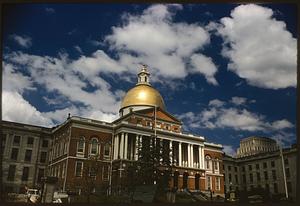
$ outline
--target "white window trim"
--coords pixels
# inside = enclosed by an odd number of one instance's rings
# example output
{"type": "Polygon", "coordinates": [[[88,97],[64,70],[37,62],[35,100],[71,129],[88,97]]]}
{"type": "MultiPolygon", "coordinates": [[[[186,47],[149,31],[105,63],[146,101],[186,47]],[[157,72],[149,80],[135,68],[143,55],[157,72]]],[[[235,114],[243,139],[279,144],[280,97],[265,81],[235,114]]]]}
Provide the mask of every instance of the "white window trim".
{"type": "Polygon", "coordinates": [[[222,190],[221,189],[221,178],[219,177],[215,177],[215,182],[216,188],[214,188],[218,191],[222,190]]]}
{"type": "Polygon", "coordinates": [[[77,141],[76,155],[79,156],[84,156],[85,152],[85,137],[81,136],[83,137],[80,137],[78,143],[77,141]],[[82,139],[83,139],[83,152],[79,152],[78,150],[79,148],[79,144],[82,139]]]}
{"type": "Polygon", "coordinates": [[[207,191],[208,190],[210,186],[211,191],[213,189],[212,186],[212,176],[206,176],[206,182],[205,180],[206,186],[207,191]],[[210,184],[208,187],[208,177],[210,180],[210,184]]]}
{"type": "Polygon", "coordinates": [[[82,177],[83,169],[83,161],[76,161],[75,168],[75,177],[82,177]],[[81,163],[81,167],[80,176],[77,176],[77,173],[76,175],[77,171],[76,172],[77,168],[77,164],[80,163],[81,163]]]}
{"type": "Polygon", "coordinates": [[[101,146],[97,138],[92,138],[89,144],[89,155],[94,156],[98,154],[100,154],[100,146],[101,146]],[[96,140],[97,141],[96,152],[95,154],[92,154],[92,146],[93,140],[96,140]]]}
{"type": "Polygon", "coordinates": [[[111,148],[109,144],[107,142],[104,146],[103,156],[106,157],[110,157],[111,152],[111,148]],[[105,147],[108,146],[109,150],[109,154],[107,155],[105,155],[105,147]]]}

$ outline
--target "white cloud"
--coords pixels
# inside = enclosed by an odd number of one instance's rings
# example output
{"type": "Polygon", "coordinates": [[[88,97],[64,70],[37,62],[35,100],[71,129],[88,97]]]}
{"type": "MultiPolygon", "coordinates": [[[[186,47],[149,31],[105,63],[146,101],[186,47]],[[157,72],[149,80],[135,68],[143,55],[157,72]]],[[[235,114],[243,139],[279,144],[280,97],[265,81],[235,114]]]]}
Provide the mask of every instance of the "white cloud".
{"type": "Polygon", "coordinates": [[[236,105],[241,105],[246,103],[247,99],[242,97],[232,97],[231,100],[232,103],[236,105]]]}
{"type": "Polygon", "coordinates": [[[137,71],[132,69],[137,64],[143,63],[148,65],[152,69],[153,80],[157,80],[161,77],[168,79],[184,78],[190,72],[197,72],[204,75],[208,82],[214,85],[218,84],[213,76],[216,72],[216,67],[211,59],[198,52],[205,46],[210,43],[210,38],[209,34],[204,28],[197,24],[189,24],[182,22],[177,23],[173,22],[173,17],[176,11],[182,9],[182,5],[153,5],[147,9],[140,15],[135,15],[127,14],[123,15],[123,26],[112,27],[112,34],[105,37],[105,42],[109,44],[112,50],[116,51],[119,57],[118,62],[130,71],[135,72],[137,71]]]}
{"type": "Polygon", "coordinates": [[[3,63],[3,77],[6,77],[4,78],[3,79],[3,90],[10,91],[16,91],[19,93],[23,93],[25,89],[30,90],[34,90],[34,89],[32,85],[33,83],[30,77],[26,76],[25,76],[19,72],[17,70],[12,64],[8,64],[4,62],[3,63]]]}
{"type": "Polygon", "coordinates": [[[11,37],[11,38],[21,46],[25,48],[27,48],[31,47],[32,43],[32,39],[30,37],[26,36],[21,36],[14,34],[13,34],[9,36],[11,37]]]}
{"type": "Polygon", "coordinates": [[[286,28],[286,24],[273,18],[273,11],[268,8],[252,4],[245,5],[241,5],[232,10],[230,17],[225,17],[220,20],[220,24],[217,28],[218,32],[223,38],[225,42],[223,46],[223,55],[229,58],[230,62],[228,65],[228,69],[234,72],[240,77],[246,79],[248,83],[254,86],[265,88],[276,89],[296,86],[297,41],[286,28]]]}
{"type": "MultiPolygon", "coordinates": [[[[74,65],[77,65],[78,62],[70,60],[66,55],[61,54],[59,58],[56,58],[47,56],[43,57],[35,55],[30,55],[20,52],[14,52],[4,56],[7,61],[15,65],[20,71],[13,73],[11,64],[5,64],[6,66],[4,74],[5,84],[13,83],[15,81],[21,85],[16,84],[13,86],[6,85],[4,88],[7,90],[14,91],[21,93],[23,86],[28,89],[32,82],[38,85],[45,88],[47,92],[52,92],[57,93],[54,99],[48,97],[43,99],[48,103],[57,108],[61,108],[54,103],[56,102],[60,103],[63,98],[64,102],[68,102],[68,107],[74,107],[73,111],[74,115],[79,115],[87,117],[92,117],[99,120],[104,120],[111,121],[113,117],[117,116],[121,98],[124,93],[122,90],[111,91],[110,84],[103,79],[98,72],[93,71],[94,67],[92,66],[93,62],[89,65],[91,70],[87,70],[88,66],[84,65],[85,72],[77,69],[74,65]],[[28,73],[28,77],[23,76],[21,72],[21,68],[26,68],[26,72],[28,73]],[[88,84],[92,85],[94,89],[90,91],[87,90],[88,84]],[[79,103],[79,104],[84,106],[73,106],[79,103]],[[17,81],[16,76],[17,78],[24,81],[17,81]],[[81,76],[77,74],[80,72],[81,76]]],[[[59,118],[56,114],[62,109],[50,111],[45,116],[54,121],[58,121],[64,119],[65,114],[61,113],[59,118]]],[[[21,101],[20,98],[16,99],[21,101]]]]}
{"type": "Polygon", "coordinates": [[[18,93],[17,92],[3,91],[2,94],[2,119],[5,120],[9,121],[13,121],[30,124],[45,126],[53,126],[53,122],[49,119],[45,117],[44,116],[41,112],[37,111],[35,107],[34,107],[27,101],[18,93]]]}
{"type": "MultiPolygon", "coordinates": [[[[224,102],[217,99],[209,101],[209,107],[202,110],[201,112],[197,113],[190,112],[179,115],[177,117],[185,122],[186,127],[195,128],[202,128],[211,129],[220,128],[224,129],[225,128],[232,129],[238,131],[246,131],[253,132],[258,131],[267,132],[276,132],[295,127],[292,123],[285,119],[278,120],[274,121],[267,121],[265,116],[249,111],[244,108],[239,108],[231,107],[224,102]]],[[[240,105],[244,105],[240,102],[246,102],[248,99],[239,97],[239,101],[235,101],[240,105]]]]}
{"type": "Polygon", "coordinates": [[[77,45],[73,47],[75,48],[74,49],[80,53],[81,55],[83,53],[81,48],[77,45]]]}
{"type": "Polygon", "coordinates": [[[217,99],[216,99],[209,101],[209,105],[208,103],[209,106],[221,107],[226,103],[222,101],[217,99]]]}
{"type": "Polygon", "coordinates": [[[223,147],[223,151],[224,153],[233,157],[236,155],[236,150],[232,147],[234,146],[228,145],[222,145],[223,147]]]}
{"type": "Polygon", "coordinates": [[[204,75],[207,81],[212,84],[215,85],[219,85],[214,77],[214,76],[217,71],[217,69],[211,58],[205,56],[201,54],[193,54],[191,57],[192,72],[198,72],[204,75]]]}

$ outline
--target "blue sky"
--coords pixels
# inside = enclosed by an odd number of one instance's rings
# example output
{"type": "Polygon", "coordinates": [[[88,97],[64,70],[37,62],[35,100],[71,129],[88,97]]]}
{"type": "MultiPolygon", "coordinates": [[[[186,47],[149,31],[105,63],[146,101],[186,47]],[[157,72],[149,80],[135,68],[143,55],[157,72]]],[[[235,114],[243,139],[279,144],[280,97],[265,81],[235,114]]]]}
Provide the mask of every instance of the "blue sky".
{"type": "Polygon", "coordinates": [[[143,4],[19,4],[4,6],[3,39],[3,82],[2,105],[4,120],[14,121],[45,126],[52,126],[64,122],[68,114],[112,122],[118,116],[118,112],[123,96],[136,82],[136,75],[142,64],[147,64],[151,75],[151,83],[164,97],[167,111],[182,120],[186,131],[206,137],[208,141],[223,144],[225,152],[232,154],[239,145],[239,140],[252,135],[265,136],[282,140],[286,146],[296,142],[295,126],[296,122],[296,54],[297,50],[296,29],[296,5],[289,4],[143,4]]]}

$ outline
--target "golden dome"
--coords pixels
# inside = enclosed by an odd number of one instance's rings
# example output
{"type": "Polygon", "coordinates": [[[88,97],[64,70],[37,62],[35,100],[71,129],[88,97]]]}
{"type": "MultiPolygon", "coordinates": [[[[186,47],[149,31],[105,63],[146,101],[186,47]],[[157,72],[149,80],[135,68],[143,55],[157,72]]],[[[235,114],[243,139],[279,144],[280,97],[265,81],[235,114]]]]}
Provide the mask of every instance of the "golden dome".
{"type": "Polygon", "coordinates": [[[165,107],[163,99],[159,92],[151,86],[146,84],[137,84],[136,86],[128,91],[123,100],[121,105],[121,109],[131,106],[155,106],[159,107],[165,111],[165,107]]]}

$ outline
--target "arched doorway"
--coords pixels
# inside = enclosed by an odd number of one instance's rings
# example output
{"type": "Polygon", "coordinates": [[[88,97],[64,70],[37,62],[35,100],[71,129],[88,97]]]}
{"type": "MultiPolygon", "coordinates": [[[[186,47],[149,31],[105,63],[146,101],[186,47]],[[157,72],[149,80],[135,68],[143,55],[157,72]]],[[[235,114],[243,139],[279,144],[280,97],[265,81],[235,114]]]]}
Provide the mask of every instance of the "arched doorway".
{"type": "Polygon", "coordinates": [[[197,173],[195,176],[195,190],[200,190],[200,183],[199,182],[200,178],[200,174],[197,173]]]}
{"type": "Polygon", "coordinates": [[[183,175],[183,189],[188,188],[188,177],[189,175],[186,171],[183,175]]]}
{"type": "Polygon", "coordinates": [[[178,188],[178,183],[179,173],[180,172],[176,171],[174,173],[173,179],[174,177],[173,181],[174,185],[173,183],[174,188],[178,188]]]}

